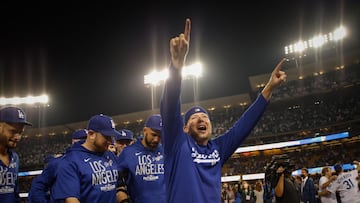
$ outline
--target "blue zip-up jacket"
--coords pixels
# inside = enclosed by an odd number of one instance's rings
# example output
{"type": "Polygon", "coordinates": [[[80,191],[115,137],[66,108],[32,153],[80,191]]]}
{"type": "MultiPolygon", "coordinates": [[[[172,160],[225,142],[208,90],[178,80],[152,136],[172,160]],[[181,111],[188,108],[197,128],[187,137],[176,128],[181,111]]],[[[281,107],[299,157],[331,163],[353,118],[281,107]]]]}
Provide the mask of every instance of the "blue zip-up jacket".
{"type": "Polygon", "coordinates": [[[127,178],[126,183],[130,197],[133,203],[165,203],[166,196],[164,172],[164,163],[163,148],[160,143],[157,148],[153,150],[144,147],[140,139],[133,144],[125,148],[120,155],[119,158],[120,171],[127,173],[127,178]]]}
{"type": "MultiPolygon", "coordinates": [[[[56,179],[56,172],[62,159],[64,154],[60,154],[60,156],[56,156],[52,155],[52,158],[43,170],[42,173],[35,178],[32,181],[28,196],[28,203],[51,203],[55,202],[51,194],[52,187],[56,179]]],[[[79,141],[80,144],[84,143],[84,139],[83,141],[79,141]]],[[[70,147],[66,149],[67,152],[70,148],[70,147]]]]}
{"type": "Polygon", "coordinates": [[[169,77],[166,81],[161,103],[161,113],[163,125],[162,136],[162,142],[164,146],[165,162],[164,161],[167,201],[169,203],[217,203],[221,201],[221,168],[223,165],[250,133],[264,112],[268,103],[262,95],[260,94],[256,100],[230,129],[222,135],[208,142],[206,146],[199,146],[192,137],[184,133],[183,128],[184,124],[181,114],[181,101],[180,97],[181,91],[181,77],[179,72],[170,65],[169,72],[169,77]]]}
{"type": "Polygon", "coordinates": [[[49,162],[43,170],[41,174],[34,178],[31,184],[30,191],[29,189],[28,203],[50,203],[54,202],[54,201],[51,196],[51,189],[56,179],[56,171],[58,168],[60,163],[63,156],[62,154],[61,156],[57,157],[55,157],[50,161],[49,162]]]}

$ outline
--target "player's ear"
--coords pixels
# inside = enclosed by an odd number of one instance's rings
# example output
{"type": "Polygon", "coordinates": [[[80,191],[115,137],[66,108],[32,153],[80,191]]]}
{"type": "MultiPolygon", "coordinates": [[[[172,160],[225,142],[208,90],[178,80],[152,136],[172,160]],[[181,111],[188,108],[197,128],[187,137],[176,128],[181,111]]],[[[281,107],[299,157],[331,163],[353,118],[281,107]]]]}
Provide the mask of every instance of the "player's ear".
{"type": "Polygon", "coordinates": [[[184,124],[183,130],[186,134],[187,133],[189,132],[189,128],[187,124],[185,126],[184,124]]]}
{"type": "Polygon", "coordinates": [[[96,135],[96,132],[92,130],[88,130],[88,134],[90,138],[94,139],[96,135]]]}

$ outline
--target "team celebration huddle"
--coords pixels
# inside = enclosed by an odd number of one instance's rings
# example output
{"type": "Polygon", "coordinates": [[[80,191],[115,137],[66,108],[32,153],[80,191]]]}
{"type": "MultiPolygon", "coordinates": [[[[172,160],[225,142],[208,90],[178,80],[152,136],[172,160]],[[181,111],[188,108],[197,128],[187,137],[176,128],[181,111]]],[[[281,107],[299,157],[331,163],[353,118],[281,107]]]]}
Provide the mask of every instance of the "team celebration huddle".
{"type": "MultiPolygon", "coordinates": [[[[359,183],[359,162],[352,160],[353,168],[345,169],[341,164],[323,167],[320,180],[315,182],[306,166],[301,167],[301,174],[294,175],[292,161],[286,162],[284,158],[273,160],[272,164],[262,170],[266,177],[254,181],[254,188],[246,181],[241,179],[231,183],[223,180],[224,167],[238,148],[242,145],[261,120],[267,118],[266,113],[277,90],[287,84],[287,74],[283,67],[289,61],[283,57],[274,67],[268,79],[254,99],[238,117],[231,117],[233,125],[223,130],[220,135],[213,137],[214,129],[218,127],[213,120],[210,110],[200,105],[194,105],[182,110],[182,72],[187,63],[187,57],[191,46],[191,20],[186,18],[184,31],[169,40],[170,62],[168,68],[168,77],[162,90],[159,112],[148,115],[141,129],[141,136],[135,137],[131,129],[117,129],[113,117],[101,113],[91,116],[87,122],[86,128],[75,130],[72,134],[72,144],[59,154],[49,156],[41,173],[33,179],[25,202],[33,203],[57,202],[74,203],[218,203],[242,202],[261,203],[267,202],[288,203],[327,203],[331,202],[352,203],[360,202],[359,183]],[[268,192],[272,197],[265,197],[268,192]]],[[[0,109],[0,203],[24,202],[20,195],[19,161],[22,157],[17,154],[16,149],[23,133],[33,125],[32,121],[28,120],[26,112],[17,106],[7,106],[0,109]]],[[[268,157],[260,163],[271,162],[271,156],[268,157]]],[[[295,156],[286,158],[295,160],[295,156]]]]}

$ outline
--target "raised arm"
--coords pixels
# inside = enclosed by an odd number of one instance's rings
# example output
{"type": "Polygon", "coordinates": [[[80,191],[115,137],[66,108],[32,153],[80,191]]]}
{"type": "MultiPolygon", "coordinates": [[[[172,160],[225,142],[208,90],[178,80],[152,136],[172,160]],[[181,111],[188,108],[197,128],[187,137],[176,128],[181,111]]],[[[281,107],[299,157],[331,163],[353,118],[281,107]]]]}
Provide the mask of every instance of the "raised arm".
{"type": "Polygon", "coordinates": [[[184,32],[170,40],[170,46],[171,62],[169,70],[169,76],[165,83],[163,94],[161,100],[161,108],[160,110],[162,118],[163,124],[162,136],[162,141],[164,145],[164,149],[165,153],[166,153],[173,148],[175,141],[179,134],[183,132],[183,125],[181,113],[181,101],[180,97],[181,93],[181,72],[184,65],[189,50],[190,32],[190,19],[186,19],[185,28],[184,32]]]}

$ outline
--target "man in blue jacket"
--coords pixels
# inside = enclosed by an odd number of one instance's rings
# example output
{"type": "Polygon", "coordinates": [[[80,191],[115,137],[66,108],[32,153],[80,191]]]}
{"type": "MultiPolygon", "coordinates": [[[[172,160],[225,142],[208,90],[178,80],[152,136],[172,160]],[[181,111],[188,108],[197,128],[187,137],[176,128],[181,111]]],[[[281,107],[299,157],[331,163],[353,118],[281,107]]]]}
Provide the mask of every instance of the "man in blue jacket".
{"type": "MultiPolygon", "coordinates": [[[[56,155],[51,155],[47,157],[45,161],[45,165],[44,169],[40,175],[39,175],[32,181],[29,193],[28,202],[29,203],[47,203],[54,202],[54,201],[51,197],[51,188],[55,181],[56,177],[56,170],[57,170],[59,166],[59,162],[61,162],[61,158],[64,154],[54,154],[56,155]]],[[[86,140],[87,134],[87,130],[85,129],[80,129],[73,132],[72,137],[72,144],[74,144],[80,141],[84,141],[85,138],[86,140]]]]}
{"type": "Polygon", "coordinates": [[[203,108],[199,106],[195,106],[187,110],[183,119],[181,115],[181,84],[182,78],[181,74],[189,48],[190,34],[190,20],[187,18],[184,32],[170,40],[171,63],[169,69],[169,77],[166,81],[161,102],[161,114],[163,121],[162,142],[164,146],[164,150],[165,162],[164,161],[167,201],[170,203],[213,203],[217,203],[221,201],[221,168],[228,159],[246,138],[262,115],[271,97],[273,90],[286,80],[286,75],[281,69],[284,59],[276,66],[271,75],[270,79],[256,100],[233,126],[224,134],[212,140],[211,141],[212,127],[208,112],[203,108]]]}
{"type": "MultiPolygon", "coordinates": [[[[143,137],[141,138],[133,144],[126,147],[122,152],[119,157],[120,170],[126,175],[125,181],[129,195],[133,203],[165,203],[165,190],[164,167],[164,163],[163,148],[161,144],[161,135],[162,125],[161,116],[158,114],[153,114],[147,118],[143,131],[143,137]]],[[[124,190],[119,192],[125,192],[124,190]]]]}
{"type": "Polygon", "coordinates": [[[85,142],[77,142],[66,152],[56,173],[56,180],[52,189],[52,196],[57,202],[62,201],[69,203],[80,203],[78,202],[95,203],[103,202],[110,203],[117,203],[116,191],[119,176],[118,169],[118,164],[116,155],[108,150],[109,145],[112,144],[113,138],[117,136],[119,133],[115,128],[114,122],[111,117],[102,114],[91,117],[89,121],[87,129],[89,131],[85,142]]]}

